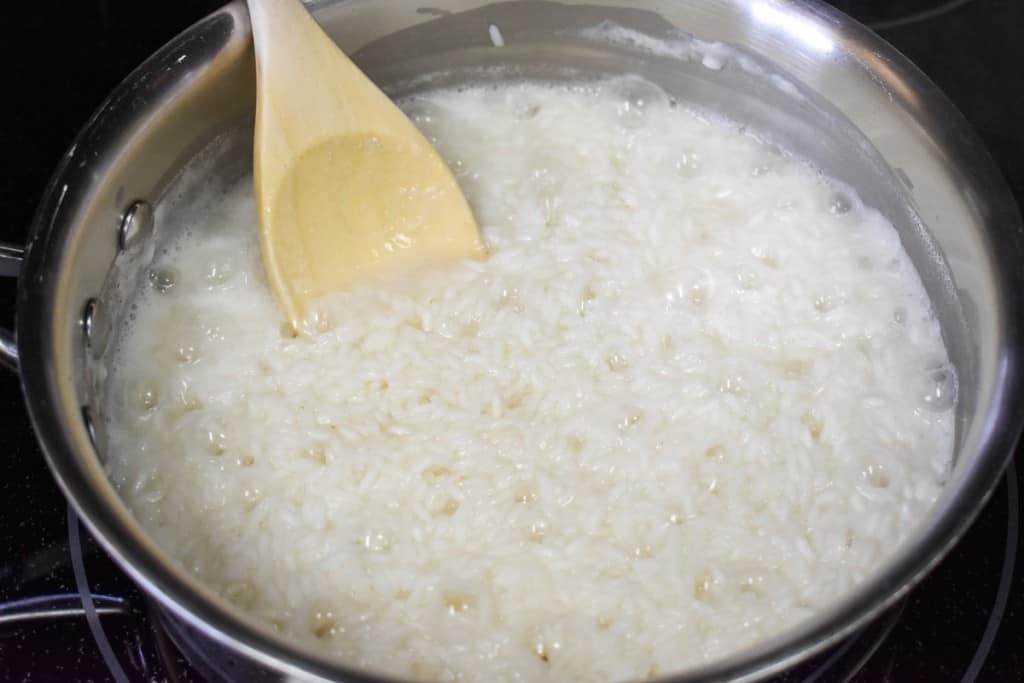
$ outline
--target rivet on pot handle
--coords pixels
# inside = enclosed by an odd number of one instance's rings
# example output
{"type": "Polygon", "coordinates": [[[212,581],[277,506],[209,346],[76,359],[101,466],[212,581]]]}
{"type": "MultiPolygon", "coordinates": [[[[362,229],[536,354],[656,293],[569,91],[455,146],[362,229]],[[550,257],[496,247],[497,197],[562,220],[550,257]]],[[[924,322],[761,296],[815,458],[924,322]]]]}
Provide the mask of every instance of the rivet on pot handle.
{"type": "MultiPolygon", "coordinates": [[[[24,255],[24,249],[20,246],[0,241],[0,277],[18,277],[24,255]]],[[[0,328],[0,364],[9,369],[16,372],[19,365],[17,347],[13,331],[5,328],[0,328]]]]}

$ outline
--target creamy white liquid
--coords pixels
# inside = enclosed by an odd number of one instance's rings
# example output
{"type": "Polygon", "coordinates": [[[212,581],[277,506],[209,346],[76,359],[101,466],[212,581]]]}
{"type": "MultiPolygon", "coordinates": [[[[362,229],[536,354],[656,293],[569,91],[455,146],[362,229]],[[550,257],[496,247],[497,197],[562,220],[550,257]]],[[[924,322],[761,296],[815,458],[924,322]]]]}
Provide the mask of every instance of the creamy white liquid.
{"type": "Polygon", "coordinates": [[[106,406],[110,475],[141,522],[174,557],[217,591],[290,635],[360,667],[435,680],[621,680],[666,674],[725,655],[795,624],[850,590],[894,551],[939,493],[952,453],[952,371],[927,299],[892,227],[850,195],[728,125],[708,122],[676,108],[655,87],[635,80],[577,89],[522,84],[429,94],[404,105],[457,171],[492,253],[486,261],[401,276],[328,297],[312,335],[288,339],[263,277],[250,181],[202,206],[164,208],[161,230],[180,229],[181,238],[153,264],[154,286],[138,297],[135,323],[121,334],[106,406]]]}

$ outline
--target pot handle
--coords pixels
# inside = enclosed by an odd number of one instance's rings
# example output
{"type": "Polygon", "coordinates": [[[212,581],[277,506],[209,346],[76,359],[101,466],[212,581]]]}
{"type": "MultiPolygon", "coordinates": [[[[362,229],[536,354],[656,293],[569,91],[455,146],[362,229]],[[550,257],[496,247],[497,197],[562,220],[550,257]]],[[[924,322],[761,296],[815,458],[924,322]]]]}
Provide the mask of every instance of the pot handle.
{"type": "MultiPolygon", "coordinates": [[[[18,245],[0,241],[0,277],[18,277],[24,256],[24,248],[18,245]]],[[[0,327],[0,365],[10,370],[17,372],[19,364],[17,347],[14,333],[12,330],[0,327]]]]}

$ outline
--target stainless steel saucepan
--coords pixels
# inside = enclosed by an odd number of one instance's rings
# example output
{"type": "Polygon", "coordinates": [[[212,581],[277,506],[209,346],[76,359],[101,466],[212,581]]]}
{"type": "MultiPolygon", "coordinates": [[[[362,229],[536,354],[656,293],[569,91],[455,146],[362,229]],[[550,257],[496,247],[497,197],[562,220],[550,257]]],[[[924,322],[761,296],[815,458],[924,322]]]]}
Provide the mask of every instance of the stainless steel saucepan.
{"type": "MultiPolygon", "coordinates": [[[[798,0],[512,0],[324,0],[310,3],[321,23],[363,69],[397,96],[427,85],[506,76],[578,80],[613,73],[641,73],[684,102],[732,116],[852,186],[895,225],[933,300],[959,381],[955,464],[942,495],[927,518],[884,566],[842,601],[773,640],[670,680],[754,679],[778,671],[828,645],[881,611],[923,576],[959,538],[986,500],[1012,453],[1024,414],[1021,387],[1024,238],[1020,216],[1004,181],[960,114],[924,75],[879,37],[834,10],[798,0]],[[652,54],[636,40],[609,40],[598,26],[617,25],[678,47],[652,54]]],[[[203,149],[216,174],[244,173],[250,158],[254,89],[251,41],[244,3],[234,2],[180,34],[128,77],[86,125],[57,169],[37,212],[20,270],[16,333],[0,336],[0,358],[20,372],[25,399],[46,458],[62,489],[101,544],[162,607],[172,634],[189,657],[220,677],[263,681],[289,676],[376,681],[372,675],[302,649],[237,611],[174,563],[141,529],[105,476],[102,421],[94,418],[103,381],[101,358],[126,296],[143,276],[159,228],[160,204],[171,181],[203,149]]],[[[0,273],[16,272],[21,256],[17,248],[0,249],[0,273]]]]}

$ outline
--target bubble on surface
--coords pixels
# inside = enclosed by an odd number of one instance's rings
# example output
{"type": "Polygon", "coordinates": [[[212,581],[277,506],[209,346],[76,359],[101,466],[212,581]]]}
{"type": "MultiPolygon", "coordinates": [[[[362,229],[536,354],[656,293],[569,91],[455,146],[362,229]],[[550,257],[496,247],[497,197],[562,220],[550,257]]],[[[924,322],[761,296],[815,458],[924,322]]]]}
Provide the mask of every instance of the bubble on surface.
{"type": "Polygon", "coordinates": [[[317,639],[325,639],[330,637],[335,634],[337,623],[336,617],[331,610],[323,609],[315,609],[310,613],[309,620],[309,630],[317,639]]]}
{"type": "Polygon", "coordinates": [[[675,162],[675,169],[679,175],[688,178],[692,178],[698,176],[702,169],[702,159],[701,154],[695,151],[686,150],[679,153],[675,162]]]}
{"type": "Polygon", "coordinates": [[[829,212],[835,215],[841,215],[849,213],[853,205],[852,201],[845,193],[838,193],[833,194],[829,203],[829,212]]]}
{"type": "Polygon", "coordinates": [[[177,283],[180,276],[176,268],[166,266],[149,271],[149,278],[155,291],[159,293],[168,293],[177,283]]]}
{"type": "Polygon", "coordinates": [[[616,352],[608,355],[606,359],[606,362],[610,370],[614,372],[623,372],[629,368],[629,362],[627,357],[621,353],[616,352]]]}
{"type": "Polygon", "coordinates": [[[889,475],[884,466],[880,464],[869,464],[862,474],[871,486],[878,488],[887,488],[891,482],[889,475]]]}
{"type": "Polygon", "coordinates": [[[369,531],[363,536],[362,544],[365,549],[374,552],[383,552],[389,550],[392,544],[391,538],[383,532],[373,531],[369,531]]]}
{"type": "Polygon", "coordinates": [[[478,602],[477,596],[471,593],[451,592],[442,592],[442,604],[445,610],[451,615],[461,614],[468,611],[476,606],[478,602]]]}
{"type": "Polygon", "coordinates": [[[665,91],[648,81],[638,78],[624,78],[614,83],[612,87],[614,93],[620,100],[617,109],[619,119],[623,126],[630,128],[638,128],[644,125],[647,113],[651,108],[663,106],[668,108],[669,98],[665,91]]]}
{"type": "Polygon", "coordinates": [[[835,308],[835,301],[831,295],[823,294],[816,297],[814,301],[814,309],[820,313],[827,313],[835,308]]]}
{"type": "Polygon", "coordinates": [[[229,258],[223,257],[217,257],[209,261],[205,269],[204,278],[208,288],[213,289],[221,288],[226,286],[234,279],[235,271],[235,265],[229,258]]]}
{"type": "Polygon", "coordinates": [[[955,372],[950,364],[943,363],[928,368],[923,375],[920,396],[921,404],[930,411],[939,412],[950,410],[956,404],[956,379],[955,372]]]}
{"type": "Polygon", "coordinates": [[[179,364],[184,365],[194,364],[200,360],[202,355],[198,348],[194,345],[186,344],[185,345],[179,346],[176,351],[176,358],[179,364]]]}
{"type": "Polygon", "coordinates": [[[228,444],[228,437],[221,427],[216,426],[206,429],[204,439],[207,452],[212,456],[221,456],[226,452],[228,444]]]}

